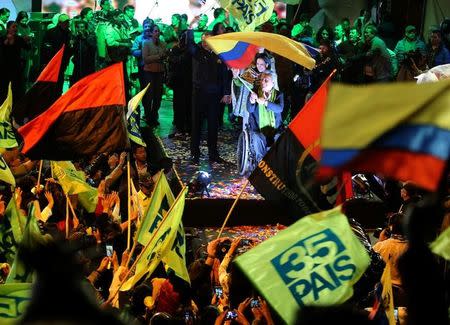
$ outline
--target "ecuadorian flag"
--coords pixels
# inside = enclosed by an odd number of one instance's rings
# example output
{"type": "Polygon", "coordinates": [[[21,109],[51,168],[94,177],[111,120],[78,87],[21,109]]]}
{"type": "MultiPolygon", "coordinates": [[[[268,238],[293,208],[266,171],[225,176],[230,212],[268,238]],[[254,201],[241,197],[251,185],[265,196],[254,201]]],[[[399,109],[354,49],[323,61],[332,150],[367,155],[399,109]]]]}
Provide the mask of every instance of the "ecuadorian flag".
{"type": "Polygon", "coordinates": [[[332,85],[329,92],[322,128],[321,141],[322,145],[321,166],[318,176],[327,177],[343,170],[376,173],[402,181],[412,180],[425,189],[432,191],[436,190],[445,168],[446,162],[450,156],[450,80],[418,85],[411,83],[381,84],[362,87],[342,85],[332,85]]]}
{"type": "Polygon", "coordinates": [[[262,32],[237,32],[219,35],[207,38],[207,42],[212,49],[229,67],[242,69],[250,65],[259,49],[261,47],[287,58],[311,70],[315,65],[315,61],[311,56],[308,50],[301,44],[281,35],[262,32]]]}

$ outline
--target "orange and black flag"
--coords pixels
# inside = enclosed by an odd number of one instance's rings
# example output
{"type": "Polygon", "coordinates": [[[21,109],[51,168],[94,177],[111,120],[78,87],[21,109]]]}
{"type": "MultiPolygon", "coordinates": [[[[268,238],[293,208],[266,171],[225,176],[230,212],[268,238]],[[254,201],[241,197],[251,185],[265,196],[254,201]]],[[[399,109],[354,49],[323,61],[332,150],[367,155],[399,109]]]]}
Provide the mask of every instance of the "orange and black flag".
{"type": "Polygon", "coordinates": [[[64,54],[64,45],[55,55],[45,67],[34,84],[23,97],[13,103],[13,107],[12,114],[16,122],[20,125],[33,119],[42,113],[48,108],[60,97],[61,93],[58,91],[60,80],[63,76],[61,69],[62,62],[64,54]]]}
{"type": "MultiPolygon", "coordinates": [[[[342,191],[348,187],[343,185],[342,179],[337,178],[321,183],[317,182],[315,175],[321,151],[320,140],[320,128],[328,91],[329,84],[334,73],[332,73],[292,121],[286,130],[271,147],[269,151],[259,163],[249,178],[250,182],[265,199],[281,203],[287,209],[289,213],[297,218],[324,210],[333,208],[337,202],[341,202],[345,200],[342,196],[342,191]]],[[[351,191],[351,176],[349,185],[351,191]]]]}
{"type": "Polygon", "coordinates": [[[22,152],[31,159],[62,160],[72,160],[104,152],[123,150],[129,149],[129,143],[125,115],[126,103],[122,63],[117,63],[82,79],[75,84],[42,114],[23,126],[18,130],[24,141],[22,152]]]}

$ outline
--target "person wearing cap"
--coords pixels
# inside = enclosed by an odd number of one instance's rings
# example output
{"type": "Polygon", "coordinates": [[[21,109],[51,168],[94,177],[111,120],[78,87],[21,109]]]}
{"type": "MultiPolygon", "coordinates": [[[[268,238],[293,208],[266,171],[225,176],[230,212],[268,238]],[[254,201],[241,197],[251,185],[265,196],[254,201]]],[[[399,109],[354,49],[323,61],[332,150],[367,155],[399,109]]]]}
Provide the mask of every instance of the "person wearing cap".
{"type": "Polygon", "coordinates": [[[140,207],[142,207],[142,211],[146,212],[148,205],[149,207],[151,195],[154,187],[154,182],[152,177],[150,173],[146,172],[146,173],[140,175],[139,178],[139,187],[140,189],[138,193],[139,203],[140,207]]]}
{"type": "Polygon", "coordinates": [[[405,29],[405,34],[404,38],[399,41],[396,46],[394,51],[396,55],[398,62],[402,64],[409,58],[411,54],[415,52],[419,52],[422,56],[426,56],[426,46],[424,42],[418,38],[416,33],[416,29],[413,25],[408,25],[405,29]]]}

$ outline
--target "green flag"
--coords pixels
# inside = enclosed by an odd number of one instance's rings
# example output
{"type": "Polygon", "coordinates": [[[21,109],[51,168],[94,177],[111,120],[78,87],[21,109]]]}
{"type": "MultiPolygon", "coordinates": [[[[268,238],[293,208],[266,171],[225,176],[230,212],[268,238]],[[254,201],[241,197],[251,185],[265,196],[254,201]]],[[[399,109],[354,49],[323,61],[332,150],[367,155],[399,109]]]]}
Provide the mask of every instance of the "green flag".
{"type": "MultiPolygon", "coordinates": [[[[53,239],[49,234],[43,235],[39,227],[38,222],[40,211],[38,201],[33,201],[29,210],[26,226],[25,226],[22,240],[20,243],[20,248],[28,249],[32,250],[36,245],[42,245],[53,239]]],[[[11,271],[6,280],[6,283],[17,283],[32,282],[32,270],[26,265],[21,260],[16,252],[15,258],[11,268],[11,271]]]]}
{"type": "Polygon", "coordinates": [[[0,285],[0,324],[16,324],[24,313],[31,299],[31,293],[32,283],[12,283],[10,284],[6,284],[0,285]]]}
{"type": "Polygon", "coordinates": [[[85,174],[81,171],[76,170],[76,169],[72,162],[68,161],[52,161],[51,165],[55,178],[57,178],[63,189],[65,193],[69,195],[78,194],[78,198],[81,205],[89,212],[94,212],[98,202],[98,190],[90,185],[86,182],[85,174]]]}
{"type": "Polygon", "coordinates": [[[0,180],[12,185],[15,186],[15,179],[13,175],[6,162],[0,154],[0,180]]]}
{"type": "Polygon", "coordinates": [[[121,289],[123,291],[129,291],[145,274],[151,275],[161,261],[167,254],[173,246],[177,236],[177,232],[179,228],[184,209],[185,201],[185,197],[187,192],[187,188],[183,189],[173,204],[165,217],[154,232],[137,263],[135,274],[125,282],[121,289]]]}
{"type": "Polygon", "coordinates": [[[450,227],[444,231],[440,234],[436,240],[430,244],[430,248],[433,253],[442,257],[447,260],[450,260],[450,227]]]}
{"type": "Polygon", "coordinates": [[[23,235],[27,220],[26,216],[21,215],[21,213],[18,207],[17,207],[15,199],[13,193],[13,197],[10,200],[6,209],[5,214],[9,219],[11,227],[14,237],[16,243],[20,243],[22,240],[23,235]]]}
{"type": "Polygon", "coordinates": [[[353,284],[357,282],[371,261],[363,246],[353,233],[345,215],[340,212],[340,206],[332,210],[325,211],[302,218],[291,226],[237,258],[236,263],[266,298],[287,324],[294,324],[299,308],[306,305],[336,305],[344,302],[353,295],[353,284]]]}
{"type": "Polygon", "coordinates": [[[1,221],[0,226],[0,250],[1,254],[5,257],[6,261],[11,265],[13,263],[15,256],[18,244],[16,240],[13,232],[13,228],[11,225],[11,221],[7,214],[1,221]]]}
{"type": "Polygon", "coordinates": [[[0,148],[13,148],[18,146],[17,140],[16,140],[10,120],[10,116],[12,108],[12,96],[11,83],[9,83],[8,92],[7,97],[4,102],[0,107],[0,148]]]}

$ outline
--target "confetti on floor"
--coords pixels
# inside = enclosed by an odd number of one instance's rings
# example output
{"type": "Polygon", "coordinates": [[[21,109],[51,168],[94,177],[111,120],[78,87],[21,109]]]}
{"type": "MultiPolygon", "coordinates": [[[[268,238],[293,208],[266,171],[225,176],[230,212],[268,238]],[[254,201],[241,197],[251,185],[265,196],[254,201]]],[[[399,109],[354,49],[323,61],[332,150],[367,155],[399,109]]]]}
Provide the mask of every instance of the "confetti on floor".
{"type": "MultiPolygon", "coordinates": [[[[199,165],[194,165],[190,160],[190,137],[185,135],[170,138],[169,134],[173,132],[172,123],[172,118],[173,114],[171,102],[164,101],[159,112],[159,120],[161,124],[156,130],[162,141],[165,147],[166,152],[173,160],[175,168],[183,182],[188,184],[195,178],[198,171],[203,171],[208,172],[211,176],[211,182],[208,190],[210,199],[228,199],[237,197],[247,179],[239,175],[236,162],[237,160],[236,149],[238,136],[241,130],[239,126],[233,125],[229,121],[225,121],[224,125],[219,132],[218,142],[219,152],[220,156],[227,162],[226,164],[210,163],[208,159],[208,152],[206,140],[206,126],[203,131],[201,146],[201,156],[199,165]]],[[[256,199],[260,200],[264,198],[253,188],[252,184],[248,184],[246,189],[242,194],[241,199],[256,199]]],[[[200,197],[201,193],[190,194],[189,197],[200,197]]],[[[205,194],[204,198],[208,198],[205,194]]]]}

